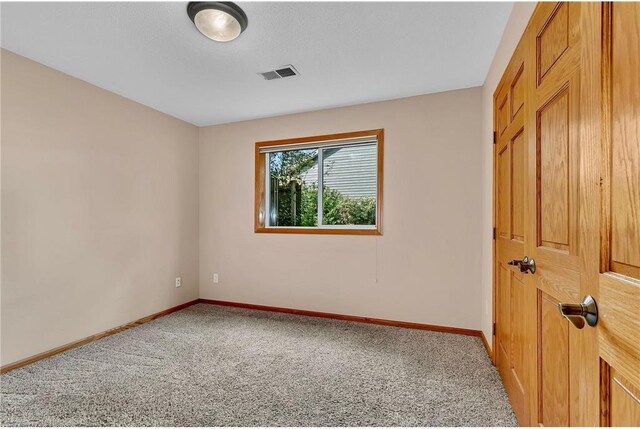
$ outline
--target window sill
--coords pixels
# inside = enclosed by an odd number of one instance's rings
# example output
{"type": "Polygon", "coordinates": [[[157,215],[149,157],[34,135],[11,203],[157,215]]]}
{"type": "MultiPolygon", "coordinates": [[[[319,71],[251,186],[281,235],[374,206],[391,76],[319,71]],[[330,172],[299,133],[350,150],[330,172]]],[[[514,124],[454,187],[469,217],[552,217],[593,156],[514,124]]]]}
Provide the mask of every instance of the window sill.
{"type": "Polygon", "coordinates": [[[382,235],[381,227],[373,228],[323,228],[311,227],[313,228],[305,227],[255,227],[255,233],[298,234],[321,234],[344,235],[373,235],[378,236],[382,235]]]}

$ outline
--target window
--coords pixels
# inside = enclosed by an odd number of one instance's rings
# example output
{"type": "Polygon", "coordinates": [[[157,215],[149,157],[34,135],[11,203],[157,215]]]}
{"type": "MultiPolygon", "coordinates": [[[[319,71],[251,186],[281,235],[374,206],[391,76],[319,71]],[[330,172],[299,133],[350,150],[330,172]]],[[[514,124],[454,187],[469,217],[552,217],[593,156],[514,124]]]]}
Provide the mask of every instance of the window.
{"type": "Polygon", "coordinates": [[[255,232],[350,234],[381,235],[383,129],[349,133],[256,143],[255,232]]]}

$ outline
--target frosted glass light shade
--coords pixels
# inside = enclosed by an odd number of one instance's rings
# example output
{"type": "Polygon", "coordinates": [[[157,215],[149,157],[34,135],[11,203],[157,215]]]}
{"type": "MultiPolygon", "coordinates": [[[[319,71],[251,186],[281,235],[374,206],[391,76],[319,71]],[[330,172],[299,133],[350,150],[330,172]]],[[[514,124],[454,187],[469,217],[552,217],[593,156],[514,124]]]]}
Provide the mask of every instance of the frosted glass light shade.
{"type": "Polygon", "coordinates": [[[202,34],[211,39],[216,41],[225,42],[233,40],[239,36],[241,32],[241,27],[239,22],[229,14],[223,11],[212,9],[205,9],[196,14],[194,21],[194,23],[197,28],[202,34]]]}

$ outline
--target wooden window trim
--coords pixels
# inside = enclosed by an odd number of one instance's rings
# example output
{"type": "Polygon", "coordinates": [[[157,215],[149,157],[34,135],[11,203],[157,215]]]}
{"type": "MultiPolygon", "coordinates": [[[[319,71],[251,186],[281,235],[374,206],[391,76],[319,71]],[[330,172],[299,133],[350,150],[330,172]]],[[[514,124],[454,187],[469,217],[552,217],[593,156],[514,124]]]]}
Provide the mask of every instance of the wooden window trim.
{"type": "Polygon", "coordinates": [[[383,167],[384,145],[384,129],[376,129],[353,132],[277,140],[255,142],[255,194],[254,217],[254,233],[315,234],[356,235],[382,235],[383,191],[383,167]],[[355,228],[303,227],[265,227],[260,220],[260,211],[265,208],[265,177],[266,173],[265,154],[259,152],[262,147],[293,145],[303,143],[355,138],[368,136],[377,136],[377,185],[376,196],[377,200],[376,215],[376,228],[367,229],[355,228]]]}

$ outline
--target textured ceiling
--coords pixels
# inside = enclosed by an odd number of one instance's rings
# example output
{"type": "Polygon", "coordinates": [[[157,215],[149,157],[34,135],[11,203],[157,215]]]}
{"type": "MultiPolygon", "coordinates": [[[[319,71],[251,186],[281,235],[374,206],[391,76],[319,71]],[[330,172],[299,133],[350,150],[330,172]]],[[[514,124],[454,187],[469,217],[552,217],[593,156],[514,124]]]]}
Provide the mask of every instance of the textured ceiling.
{"type": "Polygon", "coordinates": [[[360,3],[238,2],[249,17],[249,27],[235,42],[216,43],[199,34],[186,14],[186,2],[144,3],[60,3],[19,3],[1,4],[1,46],[11,51],[156,109],[200,126],[362,103],[482,85],[512,7],[511,3],[360,3]],[[292,63],[302,76],[266,82],[256,74],[292,63]]]}

